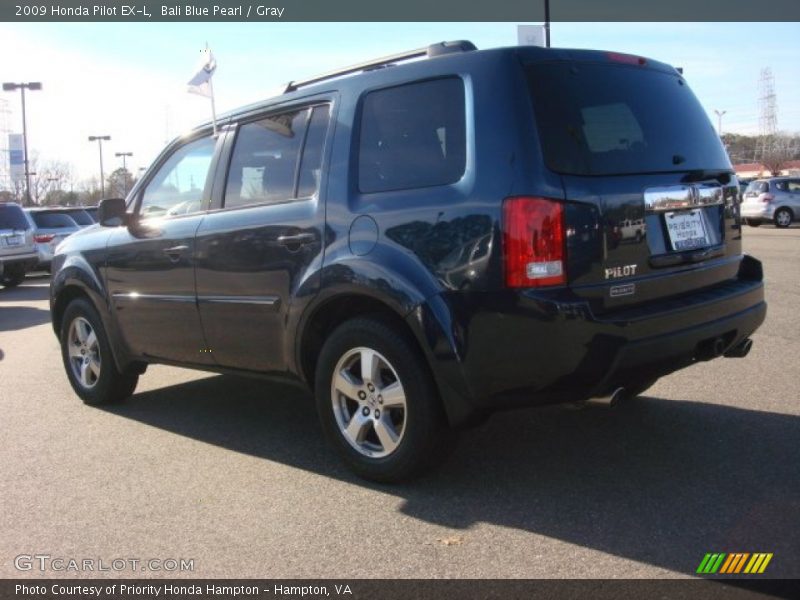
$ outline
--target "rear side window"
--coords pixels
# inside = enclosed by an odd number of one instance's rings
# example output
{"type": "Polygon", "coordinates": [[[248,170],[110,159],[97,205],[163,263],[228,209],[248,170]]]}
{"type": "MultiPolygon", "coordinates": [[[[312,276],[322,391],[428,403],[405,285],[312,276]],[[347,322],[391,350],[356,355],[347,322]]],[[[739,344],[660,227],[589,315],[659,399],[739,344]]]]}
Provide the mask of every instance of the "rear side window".
{"type": "Polygon", "coordinates": [[[74,228],[78,227],[77,223],[69,216],[63,213],[59,213],[33,212],[31,215],[38,228],[52,229],[59,228],[74,228]]]}
{"type": "Polygon", "coordinates": [[[30,226],[21,208],[17,206],[0,205],[0,230],[26,230],[30,228],[30,226]]]}
{"type": "Polygon", "coordinates": [[[605,175],[731,168],[724,149],[703,108],[680,76],[648,68],[599,63],[549,62],[527,66],[527,74],[543,153],[548,167],[558,173],[581,175],[605,175]]]}
{"type": "Polygon", "coordinates": [[[65,211],[67,215],[71,217],[74,221],[80,225],[84,226],[93,225],[94,221],[90,215],[86,211],[82,210],[72,210],[68,211],[65,211]]]}
{"type": "Polygon", "coordinates": [[[792,193],[800,193],[800,180],[792,180],[788,182],[788,191],[792,193]]]}
{"type": "Polygon", "coordinates": [[[359,190],[365,193],[443,185],[457,182],[464,175],[466,160],[465,94],[462,79],[453,77],[416,83],[370,92],[364,98],[361,117],[358,172],[359,190]]]}

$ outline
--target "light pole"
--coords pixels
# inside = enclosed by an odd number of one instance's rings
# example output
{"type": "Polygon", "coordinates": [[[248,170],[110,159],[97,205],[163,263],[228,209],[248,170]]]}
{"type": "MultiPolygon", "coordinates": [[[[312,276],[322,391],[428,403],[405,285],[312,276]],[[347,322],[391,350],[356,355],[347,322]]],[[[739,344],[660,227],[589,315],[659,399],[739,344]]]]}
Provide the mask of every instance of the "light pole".
{"type": "Polygon", "coordinates": [[[716,109],[714,111],[718,118],[718,134],[721,139],[722,135],[722,129],[721,125],[722,121],[722,116],[726,114],[727,110],[720,111],[716,109]]]}
{"type": "Polygon", "coordinates": [[[101,196],[101,200],[105,197],[104,187],[104,181],[103,160],[102,145],[102,141],[108,141],[112,138],[106,134],[102,136],[89,136],[88,139],[89,142],[97,141],[99,147],[100,169],[101,196]]]}
{"type": "Polygon", "coordinates": [[[132,152],[119,152],[115,153],[115,157],[121,157],[123,162],[124,179],[125,189],[125,195],[127,195],[128,189],[128,173],[126,165],[126,158],[134,156],[132,152]]]}
{"type": "Polygon", "coordinates": [[[544,0],[545,22],[544,21],[545,39],[545,47],[550,49],[550,11],[549,0],[544,0]]]}
{"type": "Polygon", "coordinates": [[[25,82],[19,83],[7,82],[3,84],[3,91],[13,91],[20,88],[21,94],[22,120],[23,122],[23,139],[24,167],[26,183],[26,204],[30,206],[32,202],[30,191],[30,181],[29,164],[27,140],[26,109],[25,98],[25,90],[38,91],[42,89],[42,82],[25,82]]]}

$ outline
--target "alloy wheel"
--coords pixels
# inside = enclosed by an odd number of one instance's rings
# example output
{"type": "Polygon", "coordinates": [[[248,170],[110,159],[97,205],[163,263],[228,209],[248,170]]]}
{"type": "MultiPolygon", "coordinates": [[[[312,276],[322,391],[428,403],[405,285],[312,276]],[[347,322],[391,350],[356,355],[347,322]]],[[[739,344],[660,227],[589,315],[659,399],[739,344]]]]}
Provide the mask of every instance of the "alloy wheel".
{"type": "Polygon", "coordinates": [[[350,445],[362,455],[372,458],[381,458],[391,455],[399,446],[405,433],[407,410],[406,393],[395,369],[383,355],[370,348],[358,347],[348,351],[339,360],[333,372],[331,387],[332,407],[340,433],[350,445]]]}
{"type": "Polygon", "coordinates": [[[82,317],[76,317],[70,325],[68,336],[68,351],[69,363],[75,380],[85,389],[91,389],[96,385],[101,373],[101,358],[99,345],[96,333],[89,321],[82,317]]]}

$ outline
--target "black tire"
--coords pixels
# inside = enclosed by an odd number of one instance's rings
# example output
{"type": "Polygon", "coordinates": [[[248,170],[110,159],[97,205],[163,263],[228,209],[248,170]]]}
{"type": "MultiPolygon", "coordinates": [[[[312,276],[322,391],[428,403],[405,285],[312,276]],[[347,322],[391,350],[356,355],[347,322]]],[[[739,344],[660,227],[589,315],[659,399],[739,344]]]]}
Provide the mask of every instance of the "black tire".
{"type": "Polygon", "coordinates": [[[354,472],[365,479],[385,483],[401,481],[418,475],[439,463],[453,446],[456,435],[447,425],[443,409],[432,377],[418,350],[412,342],[390,325],[377,318],[358,318],[346,322],[335,330],[326,341],[320,353],[315,376],[315,391],[318,414],[327,439],[354,472]],[[344,371],[347,359],[353,361],[352,369],[360,374],[351,376],[365,396],[362,400],[354,399],[354,394],[343,394],[334,389],[334,375],[337,370],[344,371]],[[383,408],[383,419],[397,420],[397,410],[402,410],[402,424],[392,428],[393,433],[401,432],[398,444],[388,451],[378,436],[379,418],[371,411],[383,408]],[[399,382],[404,404],[401,409],[387,409],[379,392],[399,382]],[[377,353],[380,374],[375,378],[364,377],[360,369],[364,351],[377,353]],[[364,441],[349,441],[343,422],[347,420],[352,423],[357,419],[366,424],[357,429],[364,441]],[[373,391],[366,388],[373,379],[377,379],[373,391]],[[348,406],[354,407],[348,420],[348,406]]]}
{"type": "Polygon", "coordinates": [[[25,279],[26,273],[23,267],[13,265],[5,267],[3,274],[0,278],[0,284],[8,288],[15,287],[21,284],[25,279]]]}
{"type": "Polygon", "coordinates": [[[747,225],[753,227],[757,227],[761,225],[761,221],[753,219],[746,219],[745,221],[747,225]]]}
{"type": "Polygon", "coordinates": [[[121,373],[117,370],[113,357],[107,334],[100,318],[95,309],[88,300],[81,298],[72,301],[65,309],[62,321],[60,336],[62,359],[69,381],[77,395],[87,404],[96,406],[119,402],[131,396],[135,390],[138,380],[138,374],[132,371],[121,373]],[[81,361],[80,357],[70,358],[70,348],[74,346],[70,339],[72,326],[80,319],[88,322],[96,338],[96,352],[86,353],[99,356],[99,372],[90,386],[82,383],[74,361],[81,361]]]}
{"type": "Polygon", "coordinates": [[[774,212],[773,218],[775,226],[779,228],[786,228],[790,226],[793,220],[793,215],[791,210],[787,208],[780,208],[774,212]]]}

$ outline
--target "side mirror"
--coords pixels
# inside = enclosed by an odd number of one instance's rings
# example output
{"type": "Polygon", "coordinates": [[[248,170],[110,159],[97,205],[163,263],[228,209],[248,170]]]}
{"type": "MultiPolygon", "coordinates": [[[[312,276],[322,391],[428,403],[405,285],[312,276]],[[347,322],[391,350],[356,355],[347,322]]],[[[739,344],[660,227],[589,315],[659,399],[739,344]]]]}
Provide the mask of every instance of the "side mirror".
{"type": "Polygon", "coordinates": [[[102,226],[111,227],[115,227],[120,226],[126,223],[127,217],[125,200],[121,198],[109,198],[101,201],[98,207],[98,221],[102,226]]]}

